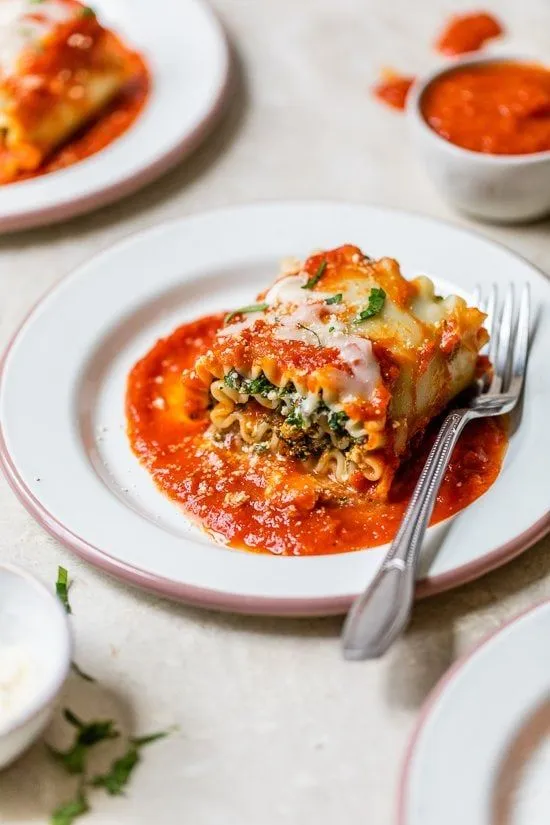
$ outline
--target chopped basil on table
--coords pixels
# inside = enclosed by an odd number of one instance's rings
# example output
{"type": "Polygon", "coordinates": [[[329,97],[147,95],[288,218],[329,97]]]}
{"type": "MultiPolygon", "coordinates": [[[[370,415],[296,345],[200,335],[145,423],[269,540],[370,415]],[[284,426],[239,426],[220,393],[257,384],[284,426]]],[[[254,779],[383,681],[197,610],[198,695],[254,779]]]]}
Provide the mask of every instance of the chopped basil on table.
{"type": "Polygon", "coordinates": [[[67,613],[72,613],[68,597],[69,583],[68,571],[64,567],[60,566],[58,568],[58,574],[56,584],[56,594],[63,605],[67,613]]]}

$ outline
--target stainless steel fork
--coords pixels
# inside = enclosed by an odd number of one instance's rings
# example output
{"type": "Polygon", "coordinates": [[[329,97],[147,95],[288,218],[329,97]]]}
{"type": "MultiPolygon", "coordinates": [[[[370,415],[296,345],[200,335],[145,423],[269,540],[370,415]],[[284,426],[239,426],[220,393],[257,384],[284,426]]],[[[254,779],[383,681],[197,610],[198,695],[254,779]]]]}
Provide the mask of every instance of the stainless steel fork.
{"type": "Polygon", "coordinates": [[[452,411],[445,418],[416,486],[397,534],[376,576],[364,593],[356,599],[345,621],[342,638],[344,657],[351,660],[380,657],[404,630],[409,622],[414,596],[415,576],[422,543],[435,503],[438,491],[458,439],[466,424],[472,419],[509,413],[516,405],[521,394],[526,370],[528,351],[530,300],[528,284],[522,288],[517,311],[513,285],[509,285],[503,303],[499,298],[498,287],[493,285],[488,296],[481,296],[478,289],[479,307],[489,314],[486,324],[491,337],[488,347],[489,358],[494,367],[492,378],[486,377],[479,382],[478,391],[466,406],[452,411]]]}

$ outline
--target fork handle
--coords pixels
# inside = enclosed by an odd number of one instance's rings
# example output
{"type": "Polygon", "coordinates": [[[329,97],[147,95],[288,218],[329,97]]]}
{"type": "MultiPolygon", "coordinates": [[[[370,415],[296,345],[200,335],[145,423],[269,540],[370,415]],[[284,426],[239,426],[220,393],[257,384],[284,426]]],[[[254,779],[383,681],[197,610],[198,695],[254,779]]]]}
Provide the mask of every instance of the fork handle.
{"type": "Polygon", "coordinates": [[[443,422],[415,488],[410,502],[405,512],[398,532],[376,576],[364,592],[354,602],[345,622],[343,633],[343,649],[345,658],[357,660],[381,656],[406,627],[411,613],[414,594],[416,571],[423,539],[432,514],[440,486],[459,436],[472,415],[469,409],[461,409],[449,413],[443,422]]]}

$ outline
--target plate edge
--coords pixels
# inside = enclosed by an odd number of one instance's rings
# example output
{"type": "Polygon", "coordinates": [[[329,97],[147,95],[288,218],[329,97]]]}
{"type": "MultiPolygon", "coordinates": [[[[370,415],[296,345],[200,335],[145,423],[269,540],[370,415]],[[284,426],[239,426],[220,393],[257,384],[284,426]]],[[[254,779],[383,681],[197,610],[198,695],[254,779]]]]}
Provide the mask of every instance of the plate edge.
{"type": "Polygon", "coordinates": [[[458,677],[465,666],[483,649],[487,646],[497,637],[508,629],[539,610],[550,606],[550,599],[546,598],[535,603],[504,622],[500,626],[483,637],[467,652],[458,658],[440,679],[428,695],[421,708],[420,713],[408,741],[400,773],[397,795],[397,813],[395,821],[396,825],[407,825],[406,797],[410,782],[410,775],[414,752],[423,730],[436,707],[439,700],[453,681],[458,677]]]}

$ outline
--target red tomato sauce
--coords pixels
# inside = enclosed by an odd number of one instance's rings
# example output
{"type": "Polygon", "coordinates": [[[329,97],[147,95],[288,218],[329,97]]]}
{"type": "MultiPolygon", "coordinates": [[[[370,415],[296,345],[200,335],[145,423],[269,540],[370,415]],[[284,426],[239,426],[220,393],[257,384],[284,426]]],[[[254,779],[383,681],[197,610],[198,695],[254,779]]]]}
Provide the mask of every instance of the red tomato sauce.
{"type": "MultiPolygon", "coordinates": [[[[391,540],[396,532],[435,434],[433,428],[427,433],[412,456],[398,471],[387,502],[374,502],[352,488],[339,500],[319,498],[313,487],[317,482],[292,459],[279,460],[268,454],[255,457],[255,462],[243,454],[231,452],[204,436],[209,423],[208,412],[190,378],[184,388],[182,371],[191,367],[198,356],[209,348],[224,316],[217,314],[183,325],[167,338],[160,340],[144,358],[136,364],[129,375],[126,402],[128,434],[133,451],[149,471],[160,490],[181,506],[188,515],[233,547],[282,555],[314,555],[338,553],[381,544],[391,540]],[[274,469],[281,476],[280,489],[274,497],[266,498],[266,478],[273,478],[274,469]],[[293,494],[291,502],[287,498],[290,489],[293,494]]],[[[506,448],[507,438],[504,426],[493,418],[471,422],[460,439],[438,497],[432,524],[460,511],[485,492],[498,476],[506,448]]]]}
{"type": "Polygon", "coordinates": [[[377,99],[391,107],[401,111],[405,109],[408,93],[414,82],[415,78],[410,76],[403,76],[393,73],[386,73],[378,84],[373,87],[373,94],[377,99]]]}
{"type": "Polygon", "coordinates": [[[495,62],[457,68],[437,78],[424,93],[421,103],[423,115],[430,127],[442,137],[454,144],[473,151],[494,154],[517,155],[550,150],[550,71],[540,65],[515,62],[495,62]]]}
{"type": "Polygon", "coordinates": [[[35,171],[20,173],[15,180],[20,181],[63,169],[91,156],[105,148],[126,132],[134,123],[144,108],[148,98],[151,86],[151,78],[147,65],[137,53],[131,56],[135,63],[135,73],[127,85],[101,113],[96,119],[87,124],[69,140],[52,153],[46,161],[35,171]]]}
{"type": "Polygon", "coordinates": [[[488,13],[480,12],[454,16],[439,37],[436,44],[436,49],[443,54],[450,56],[454,56],[479,50],[489,40],[503,34],[503,27],[497,19],[488,13]]]}

